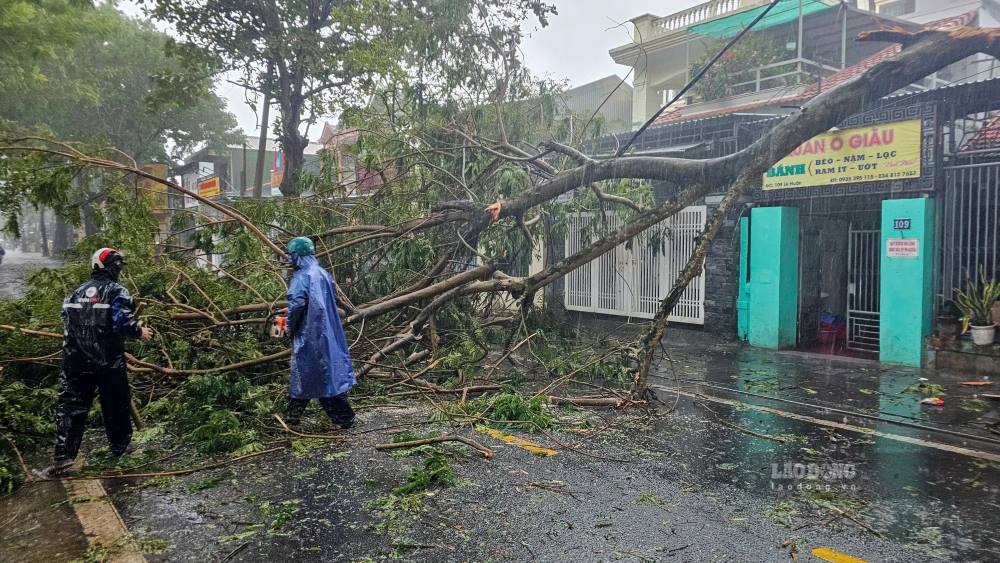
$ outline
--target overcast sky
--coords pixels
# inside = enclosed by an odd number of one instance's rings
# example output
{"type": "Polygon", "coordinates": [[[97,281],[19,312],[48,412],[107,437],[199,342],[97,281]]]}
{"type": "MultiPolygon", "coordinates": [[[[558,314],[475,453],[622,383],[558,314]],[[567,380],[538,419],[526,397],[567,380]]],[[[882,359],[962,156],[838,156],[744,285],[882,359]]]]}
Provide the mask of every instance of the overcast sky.
{"type": "Polygon", "coordinates": [[[523,46],[526,64],[539,75],[568,79],[571,86],[577,86],[614,73],[624,77],[630,68],[615,64],[607,52],[612,48],[629,42],[632,25],[626,23],[630,19],[646,13],[663,16],[700,3],[698,0],[547,0],[556,5],[559,14],[550,20],[548,28],[538,29],[536,25],[525,29],[530,33],[523,46]]]}
{"type": "MultiPolygon", "coordinates": [[[[698,0],[547,0],[556,5],[559,14],[551,19],[547,28],[539,28],[536,22],[525,23],[524,29],[527,36],[523,46],[524,56],[527,66],[537,74],[555,79],[566,79],[572,87],[614,74],[624,77],[630,68],[616,65],[608,54],[609,49],[630,42],[631,24],[619,25],[645,12],[663,16],[702,2],[698,0]]],[[[258,134],[255,112],[245,103],[242,88],[226,83],[220,83],[216,89],[227,101],[230,111],[236,115],[240,125],[248,135],[258,134]]],[[[131,15],[140,15],[133,2],[126,0],[119,3],[119,8],[131,15]]],[[[309,136],[313,139],[318,138],[322,128],[320,124],[310,129],[309,136]]]]}

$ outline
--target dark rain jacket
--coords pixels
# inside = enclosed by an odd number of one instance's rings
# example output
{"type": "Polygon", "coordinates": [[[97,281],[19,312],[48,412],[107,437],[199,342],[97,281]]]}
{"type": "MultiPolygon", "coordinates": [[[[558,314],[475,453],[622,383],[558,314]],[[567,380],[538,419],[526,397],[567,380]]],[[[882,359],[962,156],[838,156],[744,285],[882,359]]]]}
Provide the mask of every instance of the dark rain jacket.
{"type": "Polygon", "coordinates": [[[133,315],[134,305],[131,296],[126,288],[114,281],[110,273],[96,270],[90,280],[79,287],[64,300],[62,314],[64,321],[64,369],[68,372],[98,370],[126,370],[124,339],[141,337],[141,326],[133,315]]]}
{"type": "Polygon", "coordinates": [[[336,287],[332,276],[311,256],[293,256],[295,270],[288,291],[288,329],[292,336],[292,356],[289,394],[292,399],[306,399],[332,397],[345,393],[355,385],[356,377],[348,350],[348,346],[336,305],[336,287]]]}

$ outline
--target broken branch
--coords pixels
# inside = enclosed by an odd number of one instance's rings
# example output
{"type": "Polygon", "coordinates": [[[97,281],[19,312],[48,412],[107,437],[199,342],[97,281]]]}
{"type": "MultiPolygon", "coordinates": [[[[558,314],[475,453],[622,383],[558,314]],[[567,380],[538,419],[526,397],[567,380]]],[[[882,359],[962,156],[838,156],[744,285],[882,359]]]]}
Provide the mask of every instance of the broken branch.
{"type": "Polygon", "coordinates": [[[450,442],[460,442],[480,452],[486,458],[492,458],[493,451],[473,440],[462,436],[452,435],[414,440],[404,442],[376,444],[375,450],[388,450],[403,449],[426,445],[450,442]]]}

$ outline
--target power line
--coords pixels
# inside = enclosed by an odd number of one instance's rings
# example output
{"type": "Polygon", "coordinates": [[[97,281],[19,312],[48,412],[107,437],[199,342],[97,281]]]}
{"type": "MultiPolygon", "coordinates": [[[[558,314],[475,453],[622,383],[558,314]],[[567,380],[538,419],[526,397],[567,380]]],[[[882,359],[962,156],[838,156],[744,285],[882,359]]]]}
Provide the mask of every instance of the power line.
{"type": "Polygon", "coordinates": [[[765,17],[781,0],[772,0],[770,4],[762,11],[745,27],[724,46],[675,96],[644,123],[642,127],[623,145],[615,152],[614,157],[620,157],[656,120],[663,112],[690,90],[725,53],[751,29],[765,17]]]}

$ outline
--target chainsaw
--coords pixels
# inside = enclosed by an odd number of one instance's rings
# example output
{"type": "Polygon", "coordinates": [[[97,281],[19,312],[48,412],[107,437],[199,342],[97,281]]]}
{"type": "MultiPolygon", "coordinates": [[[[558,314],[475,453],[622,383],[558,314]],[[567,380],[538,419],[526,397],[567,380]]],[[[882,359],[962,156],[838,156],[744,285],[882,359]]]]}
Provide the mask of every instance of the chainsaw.
{"type": "Polygon", "coordinates": [[[270,314],[265,320],[265,336],[275,339],[282,339],[288,337],[287,324],[287,316],[280,311],[277,311],[270,314]]]}

